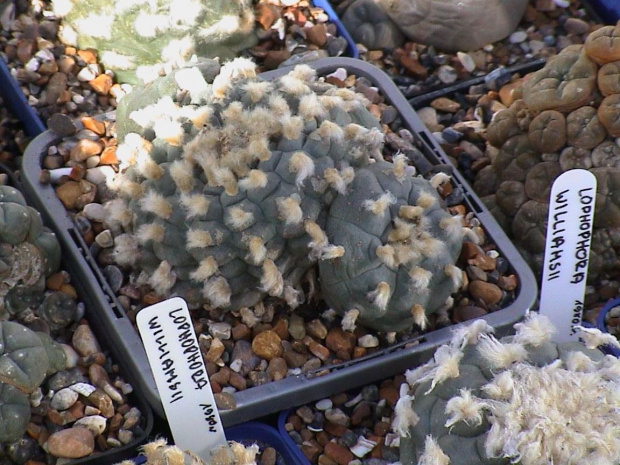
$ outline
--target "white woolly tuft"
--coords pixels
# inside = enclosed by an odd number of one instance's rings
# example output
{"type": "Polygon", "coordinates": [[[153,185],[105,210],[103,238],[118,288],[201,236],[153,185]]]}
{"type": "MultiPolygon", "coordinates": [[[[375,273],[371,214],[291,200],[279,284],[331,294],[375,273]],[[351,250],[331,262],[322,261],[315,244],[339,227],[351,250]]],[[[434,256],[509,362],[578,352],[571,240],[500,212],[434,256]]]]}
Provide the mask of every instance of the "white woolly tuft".
{"type": "Polygon", "coordinates": [[[243,210],[241,207],[235,206],[229,208],[226,213],[225,220],[226,225],[231,229],[235,231],[241,231],[246,229],[254,224],[255,220],[254,213],[243,210]]]}
{"type": "Polygon", "coordinates": [[[201,261],[196,269],[190,273],[190,278],[195,281],[200,282],[204,282],[213,276],[218,270],[218,266],[217,262],[214,257],[210,256],[201,261]]]}
{"type": "Polygon", "coordinates": [[[238,101],[231,101],[225,109],[222,110],[221,115],[225,123],[232,124],[241,124],[244,113],[244,108],[242,103],[238,101]]]}
{"type": "Polygon", "coordinates": [[[427,209],[433,206],[437,203],[437,199],[434,195],[429,192],[425,191],[422,191],[419,196],[417,202],[416,200],[416,205],[424,209],[427,209]]]}
{"type": "Polygon", "coordinates": [[[421,251],[424,256],[429,258],[433,258],[440,255],[447,246],[447,243],[446,243],[429,235],[422,238],[421,248],[420,246],[421,251]]]}
{"type": "Polygon", "coordinates": [[[443,452],[441,448],[436,441],[432,436],[428,435],[425,440],[424,452],[420,457],[417,465],[449,465],[450,461],[449,457],[443,452]]]}
{"type": "Polygon", "coordinates": [[[404,220],[398,217],[393,219],[393,227],[388,236],[388,242],[392,242],[391,243],[404,241],[409,242],[409,240],[412,236],[416,228],[414,223],[409,222],[404,220]]]}
{"type": "Polygon", "coordinates": [[[356,329],[356,322],[361,312],[357,309],[349,309],[344,315],[341,322],[341,326],[343,331],[352,332],[356,329]]]}
{"type": "Polygon", "coordinates": [[[324,116],[326,112],[320,101],[315,93],[313,93],[302,96],[299,101],[298,111],[301,117],[308,120],[318,117],[324,116]]]}
{"type": "Polygon", "coordinates": [[[450,181],[451,177],[447,174],[442,172],[437,173],[431,177],[430,182],[433,187],[433,188],[437,189],[438,188],[445,183],[450,181]]]}
{"type": "Polygon", "coordinates": [[[192,122],[195,128],[200,129],[207,125],[213,114],[213,108],[207,105],[205,105],[194,109],[192,115],[188,117],[192,122]]]}
{"type": "Polygon", "coordinates": [[[252,78],[256,76],[256,69],[257,65],[250,59],[238,57],[224,64],[221,69],[219,74],[215,78],[212,84],[212,89],[213,95],[217,98],[221,98],[225,97],[227,92],[235,80],[242,78],[252,78]]]}
{"type": "Polygon", "coordinates": [[[158,450],[167,446],[167,440],[164,438],[157,438],[141,446],[142,452],[149,461],[156,461],[156,455],[160,451],[158,450]]]}
{"type": "Polygon", "coordinates": [[[345,255],[345,250],[343,246],[336,246],[330,244],[322,249],[320,253],[319,259],[324,260],[329,260],[339,258],[345,255]]]}
{"type": "Polygon", "coordinates": [[[257,325],[261,321],[260,317],[256,315],[252,308],[247,307],[243,307],[239,310],[239,314],[243,323],[250,328],[252,328],[257,325]]]}
{"type": "Polygon", "coordinates": [[[388,283],[381,281],[374,290],[368,293],[367,296],[368,300],[374,305],[378,307],[383,313],[387,307],[388,303],[391,296],[391,291],[390,287],[388,283]]]}
{"type": "Polygon", "coordinates": [[[412,221],[417,221],[421,218],[423,214],[423,210],[420,206],[403,205],[399,207],[398,213],[398,217],[412,221]]]}
{"type": "Polygon", "coordinates": [[[373,200],[368,199],[364,201],[362,205],[366,210],[371,212],[376,215],[383,215],[390,205],[396,204],[396,199],[390,191],[387,191],[378,198],[379,199],[373,200]]]}
{"type": "Polygon", "coordinates": [[[481,335],[493,333],[494,329],[487,321],[480,319],[472,322],[466,325],[460,325],[452,329],[452,337],[450,343],[453,347],[458,347],[462,349],[466,346],[476,344],[479,340],[481,335]]]}
{"type": "Polygon", "coordinates": [[[265,259],[267,255],[267,250],[264,241],[261,237],[257,236],[251,236],[248,240],[249,255],[245,258],[255,265],[261,265],[265,259]]]}
{"type": "Polygon", "coordinates": [[[492,399],[505,401],[511,399],[514,393],[515,385],[514,386],[515,381],[512,372],[508,370],[498,373],[488,384],[484,385],[481,389],[485,393],[492,399]]]}
{"type": "Polygon", "coordinates": [[[276,199],[276,203],[279,214],[279,219],[287,226],[300,224],[303,219],[303,212],[300,205],[301,200],[298,194],[294,194],[289,197],[284,198],[280,197],[276,199]]]}
{"type": "Polygon", "coordinates": [[[258,136],[256,137],[252,137],[250,141],[248,146],[248,150],[252,157],[260,161],[266,161],[270,159],[272,154],[269,148],[269,140],[265,137],[258,136]]]}
{"type": "Polygon", "coordinates": [[[230,306],[231,290],[227,280],[221,276],[211,278],[206,281],[202,291],[205,298],[207,298],[213,307],[218,308],[230,306]]]}
{"type": "Polygon", "coordinates": [[[464,281],[464,271],[460,269],[460,268],[456,266],[451,264],[447,264],[444,268],[444,272],[446,276],[450,277],[452,284],[452,292],[454,293],[458,291],[463,285],[464,281]]]}
{"type": "Polygon", "coordinates": [[[306,219],[304,222],[304,229],[309,236],[311,237],[312,241],[308,245],[309,248],[316,251],[319,251],[328,246],[328,240],[326,234],[318,224],[310,219],[306,219]]]}
{"type": "Polygon", "coordinates": [[[116,264],[123,266],[133,266],[138,260],[140,256],[138,243],[135,237],[129,234],[121,234],[114,239],[114,249],[113,254],[116,264]]]}
{"type": "Polygon", "coordinates": [[[192,164],[184,160],[177,160],[171,163],[169,170],[170,175],[181,192],[188,192],[194,187],[194,172],[192,164]]]}
{"type": "Polygon", "coordinates": [[[213,238],[209,231],[201,229],[193,229],[189,228],[186,235],[187,241],[187,249],[197,248],[201,248],[210,247],[216,244],[213,238]]]}
{"type": "Polygon", "coordinates": [[[409,394],[408,384],[404,383],[400,385],[400,393],[399,398],[394,408],[394,418],[391,424],[392,430],[400,436],[403,437],[410,437],[410,428],[415,427],[420,419],[413,409],[412,404],[415,396],[409,394]]]}
{"type": "Polygon", "coordinates": [[[146,150],[140,149],[135,152],[135,167],[139,173],[143,175],[146,179],[153,180],[157,180],[162,176],[164,172],[163,168],[156,163],[154,161],[146,150]]]}
{"type": "Polygon", "coordinates": [[[492,336],[486,334],[482,334],[477,349],[482,358],[488,362],[492,369],[504,369],[510,367],[512,364],[525,361],[528,355],[527,351],[523,345],[516,343],[502,343],[492,336]]]}
{"type": "Polygon", "coordinates": [[[589,349],[593,349],[607,345],[614,347],[620,348],[620,341],[614,336],[608,333],[604,333],[596,328],[587,328],[577,324],[575,327],[579,332],[579,336],[584,342],[589,349]]]}
{"type": "Polygon", "coordinates": [[[468,227],[464,227],[463,230],[464,241],[468,241],[473,243],[477,245],[481,245],[481,239],[475,231],[468,227]]]}
{"type": "Polygon", "coordinates": [[[395,249],[389,244],[384,245],[380,245],[375,249],[375,253],[382,263],[386,265],[387,267],[392,269],[397,267],[395,256],[395,249]]]}
{"type": "Polygon", "coordinates": [[[448,217],[441,219],[439,223],[439,227],[446,232],[448,237],[451,241],[455,241],[462,240],[464,234],[462,220],[462,215],[456,215],[454,216],[448,217]]]}
{"type": "Polygon", "coordinates": [[[271,259],[265,259],[262,266],[261,285],[261,290],[268,293],[269,295],[277,297],[282,295],[284,288],[283,278],[281,273],[275,264],[271,259]]]}
{"type": "Polygon", "coordinates": [[[280,79],[281,90],[286,93],[292,95],[296,96],[300,96],[311,92],[310,88],[300,79],[289,73],[288,75],[283,75],[280,79]]]}
{"type": "Polygon", "coordinates": [[[426,329],[428,325],[428,319],[425,310],[423,306],[419,304],[415,304],[411,309],[411,315],[412,313],[414,323],[419,326],[422,331],[426,329]]]}
{"type": "Polygon", "coordinates": [[[409,166],[408,159],[404,154],[399,153],[393,157],[393,173],[397,180],[400,181],[404,180],[407,174],[407,167],[409,166]]]}
{"type": "Polygon", "coordinates": [[[291,155],[288,164],[288,168],[291,173],[296,173],[296,184],[298,188],[302,186],[305,180],[314,174],[315,170],[315,165],[313,159],[305,153],[301,151],[297,151],[291,155]]]}
{"type": "Polygon", "coordinates": [[[445,345],[438,348],[435,353],[434,360],[437,364],[431,384],[430,388],[427,390],[426,395],[434,389],[436,385],[441,383],[448,379],[454,378],[458,377],[460,373],[459,368],[459,363],[463,356],[463,352],[456,348],[445,345]]]}
{"type": "Polygon", "coordinates": [[[161,242],[164,240],[165,230],[163,226],[155,223],[149,224],[144,224],[140,226],[136,233],[136,237],[139,243],[144,244],[148,242],[148,241],[161,242]]]}
{"type": "MultiPolygon", "coordinates": [[[[268,104],[269,109],[276,119],[290,117],[291,113],[287,102],[285,98],[278,94],[273,94],[269,95],[268,104]]],[[[299,117],[299,118],[303,125],[303,120],[299,117]]]]}
{"type": "Polygon", "coordinates": [[[153,130],[155,131],[156,137],[164,140],[169,144],[173,146],[181,146],[183,143],[185,133],[180,122],[169,118],[162,117],[156,120],[153,125],[153,130]]]}
{"type": "Polygon", "coordinates": [[[266,174],[260,170],[254,169],[249,171],[248,175],[244,178],[238,181],[238,185],[240,189],[246,191],[255,189],[260,188],[264,188],[268,182],[268,178],[266,174]]]}
{"type": "Polygon", "coordinates": [[[300,79],[307,82],[316,80],[316,70],[309,66],[305,64],[301,64],[294,67],[295,68],[288,74],[295,78],[300,79]]]}
{"type": "Polygon", "coordinates": [[[151,190],[139,201],[139,205],[142,210],[149,213],[152,213],[163,219],[169,219],[172,213],[172,206],[162,195],[155,191],[151,190]]]}
{"type": "Polygon", "coordinates": [[[302,293],[289,284],[284,284],[283,297],[288,306],[292,309],[297,308],[301,304],[302,300],[302,293]]]}
{"type": "Polygon", "coordinates": [[[344,133],[341,127],[335,123],[328,120],[324,120],[316,131],[316,132],[321,138],[333,141],[337,143],[341,143],[344,139],[344,133]]]}
{"type": "Polygon", "coordinates": [[[468,424],[478,426],[483,422],[483,410],[487,407],[487,403],[473,396],[472,395],[469,389],[461,388],[459,394],[459,395],[451,398],[447,403],[445,409],[445,413],[450,416],[444,425],[448,428],[453,426],[460,421],[463,421],[468,424]]]}
{"type": "Polygon", "coordinates": [[[544,343],[552,340],[557,332],[557,330],[549,318],[536,312],[529,312],[525,319],[521,322],[514,325],[516,332],[514,339],[514,342],[535,347],[538,347],[544,343]]]}
{"type": "Polygon", "coordinates": [[[148,283],[157,295],[164,296],[168,294],[176,282],[176,274],[169,262],[164,260],[159,265],[148,280],[148,283]]]}
{"type": "Polygon", "coordinates": [[[256,81],[245,84],[243,88],[248,94],[253,103],[257,103],[259,101],[271,90],[272,86],[270,82],[266,81],[256,81]]]}
{"type": "Polygon", "coordinates": [[[304,125],[303,119],[299,116],[291,116],[287,114],[281,119],[282,133],[283,137],[288,140],[296,140],[301,136],[304,125]]]}
{"type": "Polygon", "coordinates": [[[592,359],[582,352],[578,351],[572,351],[567,354],[565,361],[566,369],[570,371],[588,373],[596,371],[598,367],[597,363],[592,360],[592,359]]]}
{"type": "Polygon", "coordinates": [[[346,185],[345,181],[342,177],[339,172],[336,168],[326,168],[323,173],[324,179],[329,185],[331,187],[339,193],[339,194],[344,195],[346,194],[346,185]]]}
{"type": "Polygon", "coordinates": [[[106,223],[110,226],[115,226],[119,225],[126,228],[132,223],[133,214],[126,201],[120,198],[116,198],[104,204],[106,223]]]}
{"type": "Polygon", "coordinates": [[[185,461],[185,454],[183,450],[177,446],[168,446],[163,452],[163,458],[162,462],[168,465],[183,465],[185,461]]]}
{"type": "Polygon", "coordinates": [[[416,266],[409,270],[408,275],[411,281],[411,285],[417,292],[421,292],[428,289],[430,282],[433,277],[433,273],[430,271],[418,266],[416,266]]]}
{"type": "Polygon", "coordinates": [[[206,215],[210,206],[211,201],[204,195],[200,194],[191,194],[181,193],[180,198],[180,202],[183,207],[187,210],[187,218],[189,219],[193,218],[197,216],[206,215]]]}
{"type": "Polygon", "coordinates": [[[354,180],[355,176],[355,171],[353,167],[347,166],[340,170],[340,175],[344,181],[346,186],[347,186],[354,180]]]}

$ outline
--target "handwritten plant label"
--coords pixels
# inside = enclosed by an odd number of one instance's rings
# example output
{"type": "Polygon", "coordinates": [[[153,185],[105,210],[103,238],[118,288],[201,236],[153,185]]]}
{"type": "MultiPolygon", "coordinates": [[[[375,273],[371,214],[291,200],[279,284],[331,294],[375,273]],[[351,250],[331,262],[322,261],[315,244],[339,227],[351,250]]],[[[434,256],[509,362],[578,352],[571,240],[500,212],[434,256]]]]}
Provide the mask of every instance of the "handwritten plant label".
{"type": "Polygon", "coordinates": [[[175,443],[181,449],[193,452],[208,463],[210,459],[210,451],[215,447],[226,444],[226,440],[205,366],[191,320],[186,302],[181,298],[175,297],[143,309],[137,315],[137,323],[175,443]]]}
{"type": "Polygon", "coordinates": [[[582,324],[582,316],[594,216],[596,192],[596,177],[586,169],[567,170],[555,180],[552,186],[550,200],[540,303],[540,313],[550,318],[558,330],[555,341],[562,342],[579,339],[574,326],[582,324]]]}

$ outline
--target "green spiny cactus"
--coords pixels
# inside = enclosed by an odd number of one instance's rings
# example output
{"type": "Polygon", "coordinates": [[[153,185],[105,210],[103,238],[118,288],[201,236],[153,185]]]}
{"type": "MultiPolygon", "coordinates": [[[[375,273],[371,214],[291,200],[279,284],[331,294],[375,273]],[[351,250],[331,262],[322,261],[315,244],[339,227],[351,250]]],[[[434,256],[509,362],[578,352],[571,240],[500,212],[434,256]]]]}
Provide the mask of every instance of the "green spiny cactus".
{"type": "Polygon", "coordinates": [[[6,186],[0,186],[0,318],[5,317],[7,313],[17,313],[24,309],[22,303],[27,307],[31,305],[25,301],[41,296],[45,288],[45,278],[58,269],[60,264],[60,247],[55,235],[43,226],[39,213],[27,205],[21,193],[12,187],[6,186]]]}
{"type": "Polygon", "coordinates": [[[253,9],[250,0],[211,0],[207,2],[196,0],[160,0],[156,1],[136,0],[123,1],[103,0],[54,0],[55,13],[63,18],[60,36],[65,43],[82,48],[93,48],[99,51],[101,63],[107,68],[113,70],[120,82],[137,83],[141,80],[150,82],[166,66],[189,60],[192,55],[232,59],[239,51],[255,45],[253,9]]]}
{"type": "Polygon", "coordinates": [[[108,223],[127,232],[116,237],[115,254],[117,262],[143,271],[142,277],[161,295],[181,295],[192,305],[208,304],[230,310],[256,304],[267,295],[284,298],[292,308],[300,303],[300,279],[318,262],[324,300],[339,314],[358,315],[359,322],[383,331],[397,331],[425,321],[425,316],[441,308],[460,284],[461,272],[454,265],[464,237],[460,217],[453,217],[443,208],[435,187],[448,177],[440,175],[430,181],[414,177],[404,155],[396,156],[393,163],[382,160],[383,135],[379,123],[366,108],[367,100],[351,90],[339,88],[317,79],[313,70],[305,65],[269,83],[255,78],[255,64],[239,58],[221,68],[209,60],[199,66],[180,69],[127,96],[121,103],[117,115],[118,151],[122,171],[112,182],[120,197],[107,205],[108,223]]]}
{"type": "Polygon", "coordinates": [[[613,339],[594,329],[581,328],[586,345],[580,342],[556,343],[551,340],[555,330],[549,319],[532,313],[525,321],[516,325],[516,335],[499,341],[489,334],[492,330],[483,319],[456,331],[452,342],[437,349],[434,361],[406,373],[407,384],[403,384],[392,426],[400,435],[401,464],[497,465],[515,463],[523,465],[570,464],[597,464],[616,465],[620,460],[620,377],[620,361],[595,349],[599,344],[607,344],[613,339]]]}

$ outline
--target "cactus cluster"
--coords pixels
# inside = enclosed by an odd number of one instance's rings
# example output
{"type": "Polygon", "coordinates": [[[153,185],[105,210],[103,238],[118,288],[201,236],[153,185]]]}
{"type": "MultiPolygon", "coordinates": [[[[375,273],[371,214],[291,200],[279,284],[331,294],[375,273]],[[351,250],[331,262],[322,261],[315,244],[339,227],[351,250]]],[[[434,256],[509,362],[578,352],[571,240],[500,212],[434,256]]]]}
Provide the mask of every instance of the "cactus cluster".
{"type": "Polygon", "coordinates": [[[565,171],[576,168],[588,169],[597,179],[597,191],[592,244],[589,266],[589,279],[594,280],[617,268],[620,261],[620,201],[616,193],[620,182],[620,149],[617,142],[620,131],[618,124],[620,113],[620,53],[620,26],[604,26],[589,35],[584,45],[571,45],[548,61],[544,68],[525,77],[515,92],[516,99],[509,108],[496,113],[487,129],[488,142],[500,150],[490,165],[479,171],[473,186],[536,272],[541,270],[544,252],[550,189],[555,178],[565,171]]]}
{"type": "Polygon", "coordinates": [[[555,329],[548,318],[532,313],[525,321],[516,325],[517,335],[498,340],[490,334],[493,330],[482,319],[456,331],[451,342],[439,348],[433,361],[406,374],[407,383],[403,383],[392,426],[400,435],[401,464],[500,465],[514,463],[525,465],[570,464],[595,464],[616,465],[620,460],[620,360],[595,349],[599,344],[618,343],[612,337],[594,329],[581,328],[586,344],[579,342],[556,343],[551,340],[555,329]]]}
{"type": "Polygon", "coordinates": [[[435,188],[448,177],[442,174],[428,180],[415,176],[404,155],[397,155],[391,163],[382,159],[383,134],[379,121],[366,109],[367,99],[351,90],[328,84],[306,65],[268,83],[256,77],[254,63],[238,58],[220,68],[214,60],[178,70],[123,98],[117,113],[118,157],[122,164],[120,173],[109,183],[119,196],[107,205],[108,223],[122,233],[115,238],[115,257],[119,264],[142,272],[140,277],[162,296],[181,295],[193,306],[206,305],[231,310],[255,305],[267,295],[282,298],[294,309],[303,299],[300,281],[317,262],[323,299],[340,315],[356,316],[358,322],[379,330],[397,331],[425,321],[425,316],[442,307],[461,283],[461,270],[454,265],[463,241],[462,218],[448,214],[435,188]]]}
{"type": "Polygon", "coordinates": [[[230,59],[243,49],[253,46],[256,42],[252,2],[248,0],[212,0],[205,2],[198,0],[160,0],[156,1],[136,0],[120,1],[108,0],[53,0],[54,11],[62,20],[59,36],[66,44],[86,49],[91,48],[98,50],[100,62],[107,68],[114,71],[119,82],[137,83],[151,80],[168,67],[188,60],[192,55],[230,59]]]}

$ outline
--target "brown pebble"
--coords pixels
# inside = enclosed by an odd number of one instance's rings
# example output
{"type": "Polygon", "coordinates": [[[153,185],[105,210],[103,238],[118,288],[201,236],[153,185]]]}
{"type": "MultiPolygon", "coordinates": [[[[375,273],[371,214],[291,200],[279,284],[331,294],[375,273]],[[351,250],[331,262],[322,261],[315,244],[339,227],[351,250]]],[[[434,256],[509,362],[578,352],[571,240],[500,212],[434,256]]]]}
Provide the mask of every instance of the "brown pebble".
{"type": "Polygon", "coordinates": [[[330,351],[326,347],[319,343],[313,340],[310,340],[308,346],[308,348],[311,353],[324,362],[328,360],[330,356],[330,351]]]}
{"type": "Polygon", "coordinates": [[[99,165],[114,165],[119,163],[116,153],[117,147],[115,146],[109,146],[104,148],[100,156],[99,165]]]}
{"type": "Polygon", "coordinates": [[[441,97],[436,99],[431,102],[431,107],[439,111],[450,113],[456,113],[462,106],[457,102],[445,97],[441,97]]]}
{"type": "Polygon", "coordinates": [[[264,67],[269,70],[277,68],[280,64],[286,60],[291,57],[291,53],[286,50],[270,50],[267,54],[263,62],[264,67]]]}
{"type": "Polygon", "coordinates": [[[269,361],[267,370],[270,376],[273,381],[277,381],[286,377],[288,369],[286,361],[281,357],[275,357],[269,361]]]}
{"type": "Polygon", "coordinates": [[[377,436],[384,436],[390,431],[391,427],[390,423],[381,421],[380,421],[376,423],[375,424],[373,428],[373,433],[377,436]]]}
{"type": "Polygon", "coordinates": [[[354,459],[353,455],[349,450],[349,449],[334,442],[330,442],[325,445],[324,449],[324,453],[330,458],[335,461],[339,465],[348,465],[348,463],[354,459]]]}
{"type": "Polygon", "coordinates": [[[312,463],[316,462],[319,456],[322,451],[322,447],[315,441],[304,441],[301,446],[300,449],[303,454],[306,458],[306,459],[312,463]]]}
{"type": "Polygon", "coordinates": [[[261,455],[259,464],[262,465],[274,465],[276,464],[277,452],[275,448],[271,447],[265,447],[263,450],[261,455]]]}
{"type": "Polygon", "coordinates": [[[102,152],[103,148],[102,144],[98,142],[87,139],[80,139],[76,145],[70,150],[70,158],[75,161],[84,161],[88,158],[92,156],[98,155],[102,152]]]}
{"type": "Polygon", "coordinates": [[[94,450],[94,436],[87,428],[75,427],[59,431],[52,434],[47,441],[47,447],[50,454],[56,457],[67,458],[81,458],[90,455],[94,450]]]}
{"type": "Polygon", "coordinates": [[[229,379],[229,384],[235,388],[240,391],[246,389],[247,387],[247,382],[246,378],[238,373],[231,371],[229,379]]]}
{"type": "Polygon", "coordinates": [[[399,391],[396,387],[392,386],[386,386],[379,389],[379,399],[385,399],[389,405],[393,408],[396,404],[400,396],[399,391]]]}
{"type": "Polygon", "coordinates": [[[515,290],[518,284],[518,280],[516,276],[511,274],[512,275],[504,276],[500,276],[498,280],[498,286],[502,289],[506,291],[510,291],[515,290]]]}
{"type": "Polygon", "coordinates": [[[335,461],[328,456],[324,454],[322,454],[318,457],[317,461],[318,465],[339,465],[335,461]]]}
{"type": "Polygon", "coordinates": [[[322,47],[326,44],[327,40],[327,30],[325,24],[317,24],[305,29],[308,41],[318,46],[318,47],[322,47]]]}
{"type": "Polygon", "coordinates": [[[408,74],[413,77],[423,79],[427,77],[428,73],[428,69],[417,60],[407,55],[403,55],[400,59],[400,63],[408,74]]]}
{"type": "Polygon", "coordinates": [[[283,351],[281,340],[277,333],[271,330],[267,330],[257,334],[252,343],[252,351],[260,357],[270,360],[275,357],[279,357],[282,355],[283,351]]]}
{"type": "Polygon", "coordinates": [[[468,265],[473,265],[478,267],[485,271],[491,271],[495,270],[496,264],[496,259],[491,257],[487,255],[483,252],[481,252],[474,257],[467,260],[468,265]]]}
{"type": "MultiPolygon", "coordinates": [[[[97,56],[95,52],[93,50],[89,49],[83,49],[81,50],[77,50],[77,55],[87,64],[93,64],[97,63],[97,56]]],[[[67,53],[68,53],[66,49],[65,51],[67,53]]]]}
{"type": "Polygon", "coordinates": [[[323,423],[323,427],[324,431],[325,431],[333,436],[337,437],[341,437],[349,430],[346,426],[327,421],[323,423]]]}
{"type": "Polygon", "coordinates": [[[489,313],[484,309],[480,307],[472,305],[466,305],[464,306],[458,306],[454,308],[453,313],[453,319],[457,322],[462,322],[470,320],[481,317],[489,313]]]}
{"type": "Polygon", "coordinates": [[[221,357],[225,350],[225,346],[220,339],[214,338],[211,343],[205,358],[207,362],[208,361],[215,362],[221,357]]]}
{"type": "Polygon", "coordinates": [[[272,329],[282,340],[288,340],[290,336],[289,332],[288,331],[288,320],[285,318],[279,318],[274,325],[272,329]]]}
{"type": "Polygon", "coordinates": [[[233,394],[226,392],[222,392],[214,394],[215,401],[217,406],[219,410],[230,410],[236,408],[236,402],[233,394]]]}
{"type": "Polygon", "coordinates": [[[246,324],[240,323],[232,328],[231,335],[234,341],[241,340],[251,340],[251,330],[246,324]]]}
{"type": "Polygon", "coordinates": [[[371,408],[368,402],[361,402],[355,406],[350,418],[352,426],[356,426],[361,424],[363,420],[369,417],[371,413],[371,408]]]}
{"type": "Polygon", "coordinates": [[[68,181],[61,185],[56,188],[56,194],[59,199],[67,210],[75,209],[78,199],[82,194],[82,190],[79,182],[73,181],[68,181]]]}
{"type": "Polygon", "coordinates": [[[113,84],[113,80],[111,76],[107,74],[101,74],[89,82],[89,84],[96,93],[106,95],[109,91],[113,84]]]}
{"type": "Polygon", "coordinates": [[[72,338],[72,345],[79,355],[86,356],[102,352],[101,348],[96,338],[89,325],[85,324],[81,324],[76,329],[72,338]]]}
{"type": "Polygon", "coordinates": [[[97,408],[100,410],[102,416],[106,418],[110,418],[114,416],[115,412],[114,406],[112,400],[104,391],[99,388],[97,388],[93,393],[88,396],[88,400],[97,408]]]}
{"type": "Polygon", "coordinates": [[[105,123],[92,117],[88,116],[83,116],[80,121],[85,128],[92,131],[98,135],[101,136],[105,135],[106,130],[105,123]]]}
{"type": "Polygon", "coordinates": [[[469,283],[468,289],[473,298],[481,300],[488,305],[492,305],[497,304],[501,300],[502,296],[502,290],[496,285],[491,283],[480,281],[473,281],[469,283]]]}
{"type": "Polygon", "coordinates": [[[309,321],[306,325],[306,333],[318,339],[323,340],[327,335],[328,331],[326,327],[320,319],[316,319],[309,321]]]}

